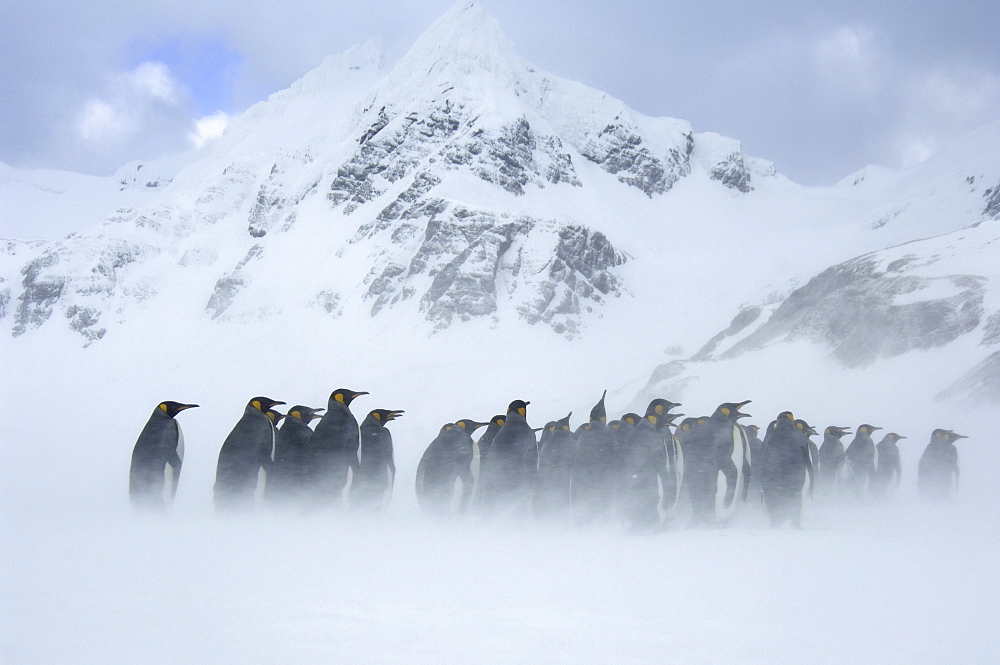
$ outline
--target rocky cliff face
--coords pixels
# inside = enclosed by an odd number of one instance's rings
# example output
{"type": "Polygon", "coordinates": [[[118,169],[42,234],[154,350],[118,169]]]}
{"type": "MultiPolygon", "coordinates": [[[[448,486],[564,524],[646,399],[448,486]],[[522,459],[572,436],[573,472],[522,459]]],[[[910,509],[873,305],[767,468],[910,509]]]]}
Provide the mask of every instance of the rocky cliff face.
{"type": "Polygon", "coordinates": [[[373,317],[413,302],[431,331],[478,319],[498,322],[507,317],[569,337],[579,335],[609,300],[628,295],[621,269],[631,252],[610,242],[603,218],[562,212],[581,209],[579,202],[638,190],[651,200],[666,196],[681,179],[698,175],[739,193],[751,192],[754,180],[774,173],[743,154],[735,141],[713,135],[697,136],[684,121],[647,118],[602,93],[539,72],[518,58],[492,19],[475,3],[457,6],[426,33],[392,71],[349,96],[351,72],[380,59],[364,51],[333,60],[235,121],[236,128],[216,149],[174,166],[129,164],[115,176],[121,188],[142,192],[143,202],[122,207],[94,232],[4,253],[0,274],[0,317],[15,337],[60,320],[91,344],[127,317],[131,307],[151,307],[162,287],[178,279],[193,280],[188,296],[203,303],[206,317],[217,322],[266,316],[288,309],[265,284],[272,281],[296,290],[283,276],[292,272],[283,238],[296,237],[294,261],[321,262],[319,255],[365,254],[368,266],[339,268],[302,286],[312,291],[297,301],[338,316],[351,303],[361,301],[373,317]],[[551,202],[534,210],[542,192],[551,202]],[[567,202],[552,208],[553,193],[567,202]],[[306,219],[310,237],[297,230],[306,219]]]}

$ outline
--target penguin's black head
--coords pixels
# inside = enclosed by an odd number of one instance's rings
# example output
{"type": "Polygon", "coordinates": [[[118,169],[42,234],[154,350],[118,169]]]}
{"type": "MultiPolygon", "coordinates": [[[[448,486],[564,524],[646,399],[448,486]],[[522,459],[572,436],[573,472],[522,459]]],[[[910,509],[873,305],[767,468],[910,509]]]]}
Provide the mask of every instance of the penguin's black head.
{"type": "Polygon", "coordinates": [[[455,423],[456,426],[471,435],[474,432],[479,428],[487,425],[490,423],[475,421],[471,419],[461,419],[455,423]]]}
{"type": "Polygon", "coordinates": [[[688,417],[683,420],[678,427],[678,433],[684,435],[688,434],[696,427],[704,423],[707,418],[700,418],[688,417]]]}
{"type": "Polygon", "coordinates": [[[756,425],[747,425],[746,428],[749,432],[755,436],[757,435],[759,431],[759,427],[756,425]]]}
{"type": "Polygon", "coordinates": [[[593,421],[597,420],[601,422],[606,422],[607,418],[605,405],[606,389],[602,394],[602,396],[596,405],[592,409],[590,413],[590,420],[593,421]]]}
{"type": "Polygon", "coordinates": [[[520,400],[513,400],[509,405],[507,411],[508,414],[516,413],[520,415],[522,418],[526,418],[526,406],[531,402],[520,400]]]}
{"type": "Polygon", "coordinates": [[[273,409],[269,409],[265,412],[269,419],[273,425],[277,425],[281,419],[285,418],[285,414],[279,412],[272,408],[273,409]]]}
{"type": "Polygon", "coordinates": [[[894,443],[900,440],[908,438],[893,432],[889,432],[883,437],[883,441],[887,441],[891,443],[894,443]]]}
{"type": "Polygon", "coordinates": [[[661,417],[673,408],[680,406],[680,403],[674,403],[668,400],[660,398],[656,398],[651,401],[647,407],[645,414],[647,416],[651,414],[661,417]]]}
{"type": "Polygon", "coordinates": [[[869,436],[875,431],[880,430],[883,428],[874,426],[867,424],[861,424],[857,429],[857,433],[867,436],[869,436]]]}
{"type": "Polygon", "coordinates": [[[633,427],[639,423],[642,418],[638,414],[631,412],[621,415],[620,421],[622,426],[633,427]]]}
{"type": "Polygon", "coordinates": [[[440,431],[441,434],[452,431],[457,429],[456,423],[447,423],[443,425],[440,431]]]}
{"type": "Polygon", "coordinates": [[[816,434],[816,430],[810,426],[807,422],[801,419],[797,419],[793,422],[797,430],[798,430],[808,437],[809,436],[816,434]]]}
{"type": "Polygon", "coordinates": [[[259,396],[251,399],[248,405],[266,414],[270,410],[275,406],[285,404],[284,402],[271,399],[267,397],[259,396]]]}
{"type": "Polygon", "coordinates": [[[608,423],[608,427],[614,431],[618,431],[621,425],[621,421],[616,419],[617,420],[613,420],[608,423]]]}
{"type": "Polygon", "coordinates": [[[348,389],[342,388],[334,391],[330,396],[329,401],[331,402],[338,402],[345,406],[349,406],[353,400],[360,396],[369,394],[368,392],[360,391],[355,391],[348,389]]]}
{"type": "Polygon", "coordinates": [[[793,413],[790,411],[784,411],[779,413],[775,420],[779,421],[785,419],[789,420],[794,422],[795,419],[793,413]]]}
{"type": "Polygon", "coordinates": [[[492,426],[501,427],[505,424],[506,420],[506,415],[496,415],[490,419],[490,425],[492,426]]]}
{"type": "Polygon", "coordinates": [[[172,418],[182,411],[191,408],[195,408],[200,405],[194,404],[185,404],[172,401],[166,401],[160,403],[157,408],[159,411],[167,416],[172,418]]]}
{"type": "Polygon", "coordinates": [[[568,415],[556,422],[557,428],[567,432],[571,431],[569,423],[572,413],[571,411],[568,415]]]}
{"type": "Polygon", "coordinates": [[[296,405],[290,408],[285,418],[294,418],[308,424],[314,419],[320,418],[319,413],[326,409],[320,408],[316,409],[301,405],[296,405]]]}
{"type": "Polygon", "coordinates": [[[824,431],[825,435],[833,436],[839,439],[847,434],[851,433],[850,429],[846,427],[833,426],[829,426],[824,431]]]}
{"type": "Polygon", "coordinates": [[[383,425],[401,416],[405,412],[402,410],[394,410],[376,409],[371,411],[368,415],[378,421],[383,425]]]}
{"type": "Polygon", "coordinates": [[[747,404],[750,403],[750,399],[739,403],[723,403],[718,406],[713,416],[722,417],[734,422],[741,418],[750,417],[750,414],[743,413],[739,410],[747,404]]]}

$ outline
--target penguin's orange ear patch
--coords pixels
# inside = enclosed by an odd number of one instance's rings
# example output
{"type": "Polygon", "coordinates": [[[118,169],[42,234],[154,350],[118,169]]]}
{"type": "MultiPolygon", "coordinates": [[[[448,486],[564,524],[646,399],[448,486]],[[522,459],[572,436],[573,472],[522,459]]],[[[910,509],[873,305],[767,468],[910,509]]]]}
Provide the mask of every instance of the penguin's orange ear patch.
{"type": "Polygon", "coordinates": [[[663,405],[661,404],[657,404],[654,409],[655,413],[658,415],[662,415],[663,413],[663,405]]]}
{"type": "Polygon", "coordinates": [[[158,408],[165,413],[168,413],[168,407],[166,403],[160,403],[158,408]]]}
{"type": "Polygon", "coordinates": [[[682,429],[685,431],[690,431],[691,428],[689,424],[684,424],[683,426],[682,424],[682,429]]]}
{"type": "Polygon", "coordinates": [[[339,393],[336,393],[334,397],[336,401],[341,402],[339,403],[344,404],[344,398],[343,394],[338,392],[339,393]]]}
{"type": "Polygon", "coordinates": [[[255,400],[252,403],[253,406],[258,410],[262,410],[261,408],[261,404],[259,401],[255,400]]]}
{"type": "Polygon", "coordinates": [[[522,417],[526,417],[526,409],[523,407],[518,407],[517,411],[522,417]]]}
{"type": "Polygon", "coordinates": [[[289,414],[296,419],[302,419],[301,414],[300,412],[296,410],[297,411],[293,411],[289,414]]]}
{"type": "Polygon", "coordinates": [[[652,414],[651,414],[647,416],[648,420],[654,425],[658,424],[657,423],[657,419],[656,415],[652,414]]]}

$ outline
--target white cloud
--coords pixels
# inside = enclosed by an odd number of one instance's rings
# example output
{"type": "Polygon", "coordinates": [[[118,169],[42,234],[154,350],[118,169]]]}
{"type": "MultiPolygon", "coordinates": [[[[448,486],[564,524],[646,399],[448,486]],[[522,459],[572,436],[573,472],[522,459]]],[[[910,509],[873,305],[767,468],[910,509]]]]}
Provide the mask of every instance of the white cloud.
{"type": "Polygon", "coordinates": [[[190,137],[195,146],[200,148],[208,141],[222,135],[231,117],[225,112],[219,111],[217,113],[197,119],[194,124],[195,128],[190,137]]]}
{"type": "Polygon", "coordinates": [[[89,142],[98,142],[120,133],[122,128],[122,120],[114,107],[104,100],[95,99],[87,101],[78,119],[77,126],[79,137],[89,142]]]}
{"type": "Polygon", "coordinates": [[[129,88],[137,93],[146,95],[151,98],[159,100],[169,104],[174,104],[178,103],[177,90],[177,85],[172,76],[169,69],[165,64],[158,62],[142,62],[133,71],[128,73],[125,78],[129,88]]]}

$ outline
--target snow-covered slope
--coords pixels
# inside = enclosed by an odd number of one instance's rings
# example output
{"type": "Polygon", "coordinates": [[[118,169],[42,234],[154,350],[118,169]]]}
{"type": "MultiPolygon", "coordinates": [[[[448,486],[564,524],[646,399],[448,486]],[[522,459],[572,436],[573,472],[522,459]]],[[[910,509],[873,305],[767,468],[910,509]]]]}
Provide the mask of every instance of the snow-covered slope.
{"type": "Polygon", "coordinates": [[[988,627],[996,583],[980,586],[997,541],[994,429],[998,414],[1000,123],[992,124],[913,169],[899,172],[871,167],[830,188],[799,187],[728,139],[676,119],[647,117],[599,91],[539,71],[522,60],[478,2],[461,2],[427,31],[402,60],[387,69],[374,43],[332,57],[295,84],[233,119],[223,136],[190,155],[126,166],[108,180],[48,172],[0,171],[0,317],[1,401],[5,407],[0,496],[4,532],[0,594],[17,610],[0,625],[0,660],[29,661],[173,662],[259,660],[440,662],[442,653],[477,662],[644,661],[670,654],[678,661],[800,662],[820,650],[832,661],[988,660],[998,646],[988,627]],[[443,422],[487,418],[515,399],[528,399],[531,424],[589,410],[606,387],[609,416],[642,407],[653,395],[679,401],[690,415],[710,413],[719,402],[747,400],[759,426],[786,408],[816,425],[872,423],[903,433],[904,490],[897,506],[853,520],[820,511],[806,513],[807,534],[766,534],[753,514],[730,532],[676,532],[640,542],[605,533],[514,532],[469,526],[453,531],[420,523],[411,487],[418,459],[443,422]],[[342,386],[370,392],[353,407],[406,409],[393,426],[398,474],[391,515],[379,526],[259,516],[240,525],[207,521],[218,449],[253,394],[319,407],[342,386]],[[127,513],[126,484],[131,447],[152,406],[165,398],[202,405],[180,416],[188,447],[171,525],[139,523],[127,513]],[[915,459],[935,426],[965,433],[961,500],[937,518],[911,513],[915,459]],[[40,214],[63,220],[75,234],[58,240],[35,240],[21,232],[40,214]],[[177,620],[187,640],[151,629],[163,615],[177,620]],[[957,562],[946,574],[929,577],[927,570],[942,559],[957,562]],[[64,639],[40,636],[37,625],[54,626],[64,639]],[[942,625],[959,643],[937,640],[942,625]]]}

